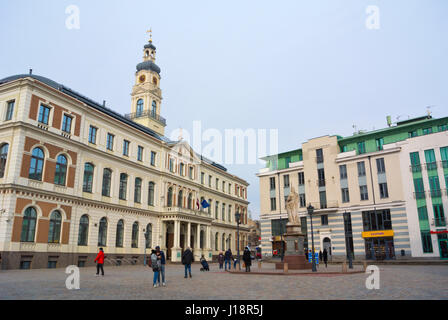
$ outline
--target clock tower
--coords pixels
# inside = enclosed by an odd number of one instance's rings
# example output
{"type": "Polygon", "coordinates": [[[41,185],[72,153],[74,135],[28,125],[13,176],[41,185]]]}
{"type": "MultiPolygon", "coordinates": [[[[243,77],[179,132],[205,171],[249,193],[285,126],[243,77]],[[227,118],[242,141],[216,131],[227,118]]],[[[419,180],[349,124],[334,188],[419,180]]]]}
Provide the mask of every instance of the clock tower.
{"type": "Polygon", "coordinates": [[[131,114],[127,115],[133,121],[149,128],[163,136],[166,124],[166,120],[160,116],[162,95],[160,88],[160,68],[155,64],[156,48],[152,42],[152,34],[151,30],[147,32],[150,34],[150,39],[143,49],[143,61],[136,66],[135,83],[131,95],[131,114]]]}

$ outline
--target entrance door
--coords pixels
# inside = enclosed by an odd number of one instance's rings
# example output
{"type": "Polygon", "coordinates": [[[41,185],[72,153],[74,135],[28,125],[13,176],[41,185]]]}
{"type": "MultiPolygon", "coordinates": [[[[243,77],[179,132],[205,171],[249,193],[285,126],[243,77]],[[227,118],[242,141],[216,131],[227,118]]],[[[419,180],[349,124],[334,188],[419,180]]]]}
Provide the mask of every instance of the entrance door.
{"type": "Polygon", "coordinates": [[[167,254],[166,258],[167,260],[171,260],[171,249],[174,245],[174,233],[168,233],[167,231],[166,236],[166,242],[167,254]]]}
{"type": "Polygon", "coordinates": [[[330,240],[327,236],[325,239],[324,237],[323,244],[323,249],[326,249],[327,253],[327,257],[329,261],[331,258],[332,253],[331,248],[331,238],[330,240]]]}
{"type": "Polygon", "coordinates": [[[448,239],[447,234],[438,234],[438,238],[440,255],[441,259],[448,259],[448,239]]]}

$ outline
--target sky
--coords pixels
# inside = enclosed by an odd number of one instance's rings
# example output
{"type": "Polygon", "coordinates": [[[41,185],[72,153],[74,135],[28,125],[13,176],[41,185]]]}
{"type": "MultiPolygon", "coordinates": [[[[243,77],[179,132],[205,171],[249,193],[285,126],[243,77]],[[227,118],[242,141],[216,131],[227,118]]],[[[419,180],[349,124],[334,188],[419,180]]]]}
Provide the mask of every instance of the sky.
{"type": "MultiPolygon", "coordinates": [[[[232,1],[130,1],[0,0],[0,78],[28,72],[31,67],[34,74],[44,76],[63,84],[99,102],[106,101],[108,107],[122,114],[130,113],[130,97],[137,63],[142,62],[142,50],[148,39],[147,30],[151,28],[157,52],[156,63],[161,69],[161,86],[163,97],[161,115],[167,119],[166,135],[178,128],[192,132],[193,121],[201,121],[202,130],[216,129],[224,133],[224,129],[278,129],[278,151],[282,152],[299,148],[303,142],[315,137],[335,134],[346,136],[353,134],[355,125],[358,130],[371,130],[386,127],[386,116],[390,115],[394,121],[425,115],[428,105],[434,117],[448,116],[448,77],[448,1],[384,0],[232,1]],[[66,8],[73,5],[79,9],[79,29],[68,28],[66,23],[73,11],[66,13],[66,8]]],[[[260,211],[259,186],[256,174],[265,165],[260,161],[255,164],[224,164],[229,171],[250,183],[248,191],[249,208],[254,218],[258,218],[260,211]]]]}

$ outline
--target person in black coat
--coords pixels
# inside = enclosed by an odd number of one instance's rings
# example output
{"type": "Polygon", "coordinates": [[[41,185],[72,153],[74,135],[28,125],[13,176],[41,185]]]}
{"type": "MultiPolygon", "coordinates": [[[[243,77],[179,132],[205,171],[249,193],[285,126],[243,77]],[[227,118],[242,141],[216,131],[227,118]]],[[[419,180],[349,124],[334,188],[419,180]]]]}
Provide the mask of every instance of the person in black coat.
{"type": "Polygon", "coordinates": [[[326,267],[327,267],[327,262],[328,256],[326,248],[325,248],[322,255],[323,259],[324,262],[326,267]]]}
{"type": "Polygon", "coordinates": [[[246,247],[243,254],[243,260],[245,264],[246,270],[246,272],[250,272],[251,260],[251,254],[248,248],[249,247],[246,247]]]}
{"type": "Polygon", "coordinates": [[[187,278],[187,269],[190,277],[190,278],[192,277],[191,272],[191,264],[193,261],[193,254],[189,247],[187,247],[182,256],[182,264],[184,264],[185,268],[185,274],[184,278],[187,278]]]}

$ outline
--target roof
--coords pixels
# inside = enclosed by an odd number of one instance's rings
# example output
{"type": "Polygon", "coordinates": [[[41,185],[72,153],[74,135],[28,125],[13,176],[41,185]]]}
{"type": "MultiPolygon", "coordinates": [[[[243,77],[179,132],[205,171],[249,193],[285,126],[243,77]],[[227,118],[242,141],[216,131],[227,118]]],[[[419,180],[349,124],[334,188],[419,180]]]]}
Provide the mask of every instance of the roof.
{"type": "MultiPolygon", "coordinates": [[[[140,131],[166,143],[173,144],[177,141],[173,141],[162,135],[160,135],[152,130],[131,120],[116,112],[71,89],[62,84],[56,82],[48,78],[42,76],[30,74],[19,74],[17,75],[11,76],[0,80],[0,85],[13,81],[21,79],[30,78],[34,79],[51,87],[80,101],[84,103],[88,106],[101,112],[140,131]]],[[[205,162],[223,171],[227,172],[227,169],[223,166],[212,161],[198,154],[204,162],[205,162]]]]}

